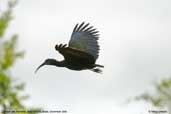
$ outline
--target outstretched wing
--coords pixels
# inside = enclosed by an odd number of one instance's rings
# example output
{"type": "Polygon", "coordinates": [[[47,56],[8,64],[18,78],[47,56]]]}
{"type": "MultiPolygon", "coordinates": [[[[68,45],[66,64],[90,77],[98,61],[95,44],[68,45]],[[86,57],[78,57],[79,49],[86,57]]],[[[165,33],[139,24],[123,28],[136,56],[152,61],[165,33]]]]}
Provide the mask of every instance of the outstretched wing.
{"type": "Polygon", "coordinates": [[[68,47],[67,48],[65,43],[65,45],[61,44],[60,45],[56,45],[55,48],[58,52],[59,50],[59,54],[60,52],[64,57],[67,62],[76,62],[84,64],[94,64],[95,62],[95,61],[94,57],[90,54],[85,52],[86,51],[80,51],[82,50],[75,49],[68,47]]]}
{"type": "Polygon", "coordinates": [[[97,30],[92,27],[94,26],[90,26],[89,28],[89,23],[85,24],[84,22],[79,25],[78,23],[75,27],[71,36],[71,38],[69,42],[69,47],[74,48],[79,50],[84,51],[92,55],[95,59],[95,61],[98,57],[99,51],[99,46],[97,40],[98,42],[99,35],[97,30]]]}

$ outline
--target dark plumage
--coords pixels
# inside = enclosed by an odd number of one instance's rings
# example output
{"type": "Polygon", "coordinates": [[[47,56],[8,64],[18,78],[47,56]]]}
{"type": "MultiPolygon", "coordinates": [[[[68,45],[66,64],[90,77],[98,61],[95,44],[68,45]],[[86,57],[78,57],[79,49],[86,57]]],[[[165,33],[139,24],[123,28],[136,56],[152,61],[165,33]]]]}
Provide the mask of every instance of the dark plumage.
{"type": "Polygon", "coordinates": [[[36,69],[36,73],[38,69],[45,65],[53,65],[59,67],[65,67],[72,70],[84,70],[88,69],[101,74],[102,70],[96,67],[100,67],[103,68],[104,66],[96,64],[95,63],[99,55],[99,46],[97,41],[98,41],[99,36],[98,31],[91,26],[89,28],[89,23],[85,24],[84,22],[79,25],[78,23],[74,28],[67,48],[67,44],[64,44],[56,45],[55,48],[58,52],[64,56],[64,60],[62,61],[58,61],[54,59],[48,59],[36,69]]]}

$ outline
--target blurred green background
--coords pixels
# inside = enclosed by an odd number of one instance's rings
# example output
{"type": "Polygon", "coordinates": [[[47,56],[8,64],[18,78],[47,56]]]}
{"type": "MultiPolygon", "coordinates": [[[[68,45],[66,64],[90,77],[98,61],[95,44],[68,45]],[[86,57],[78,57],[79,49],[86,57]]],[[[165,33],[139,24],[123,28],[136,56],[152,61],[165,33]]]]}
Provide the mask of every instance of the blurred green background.
{"type": "MultiPolygon", "coordinates": [[[[38,110],[38,108],[33,108],[25,106],[22,102],[24,100],[28,99],[29,96],[27,95],[22,95],[19,93],[23,91],[25,87],[25,83],[20,81],[19,79],[13,77],[10,71],[12,70],[12,66],[18,61],[16,60],[24,57],[24,51],[17,51],[17,45],[18,35],[16,34],[12,34],[10,38],[6,38],[4,37],[9,24],[10,24],[10,22],[13,18],[13,9],[17,3],[17,1],[9,1],[7,5],[7,9],[3,10],[5,11],[0,11],[0,110],[1,108],[0,113],[4,114],[8,114],[12,113],[11,111],[20,111],[25,111],[25,109],[29,110],[33,110],[33,112],[34,113],[28,113],[30,114],[35,114],[34,111],[38,110]]],[[[18,113],[16,112],[16,114],[21,114],[21,113],[18,113]]],[[[23,114],[27,114],[27,113],[22,113],[23,114]]]]}

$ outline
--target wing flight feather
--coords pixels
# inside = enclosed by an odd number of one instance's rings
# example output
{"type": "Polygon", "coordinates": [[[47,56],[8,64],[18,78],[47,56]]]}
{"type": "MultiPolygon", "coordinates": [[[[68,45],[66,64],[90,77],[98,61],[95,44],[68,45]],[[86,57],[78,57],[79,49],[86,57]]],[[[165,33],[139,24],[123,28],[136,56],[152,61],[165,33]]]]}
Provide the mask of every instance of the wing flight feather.
{"type": "Polygon", "coordinates": [[[97,30],[92,27],[94,26],[90,26],[89,28],[89,23],[85,24],[85,22],[82,22],[80,25],[78,24],[77,23],[73,30],[70,41],[69,42],[69,47],[74,48],[79,50],[84,51],[92,55],[95,59],[96,60],[98,58],[99,54],[99,48],[98,41],[99,35],[97,30]]]}

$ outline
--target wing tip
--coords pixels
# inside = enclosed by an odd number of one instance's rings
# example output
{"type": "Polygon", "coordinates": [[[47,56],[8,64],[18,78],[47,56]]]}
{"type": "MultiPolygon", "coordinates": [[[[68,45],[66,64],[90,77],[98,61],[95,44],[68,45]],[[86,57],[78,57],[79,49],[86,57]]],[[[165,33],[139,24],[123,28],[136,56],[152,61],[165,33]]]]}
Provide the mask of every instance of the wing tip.
{"type": "MultiPolygon", "coordinates": [[[[88,40],[92,40],[93,43],[94,41],[96,48],[96,50],[91,49],[87,51],[89,52],[89,54],[93,55],[95,59],[97,59],[99,55],[100,45],[99,47],[98,42],[97,40],[99,39],[99,35],[100,35],[96,28],[93,27],[95,26],[90,26],[90,23],[84,21],[79,24],[78,22],[74,28],[71,38],[70,42],[69,43],[69,47],[71,46],[72,48],[71,43],[72,45],[71,41],[74,40],[75,37],[76,39],[80,37],[81,36],[73,36],[78,34],[74,34],[76,33],[81,33],[79,34],[84,33],[81,35],[87,35],[86,39],[88,36],[88,40]]],[[[92,44],[91,46],[93,46],[92,44]]]]}
{"type": "Polygon", "coordinates": [[[96,30],[98,29],[93,27],[95,26],[88,26],[91,24],[87,22],[87,24],[84,20],[80,25],[78,22],[74,28],[73,33],[78,32],[85,32],[91,35],[96,39],[100,38],[99,37],[99,31],[96,30]]]}

